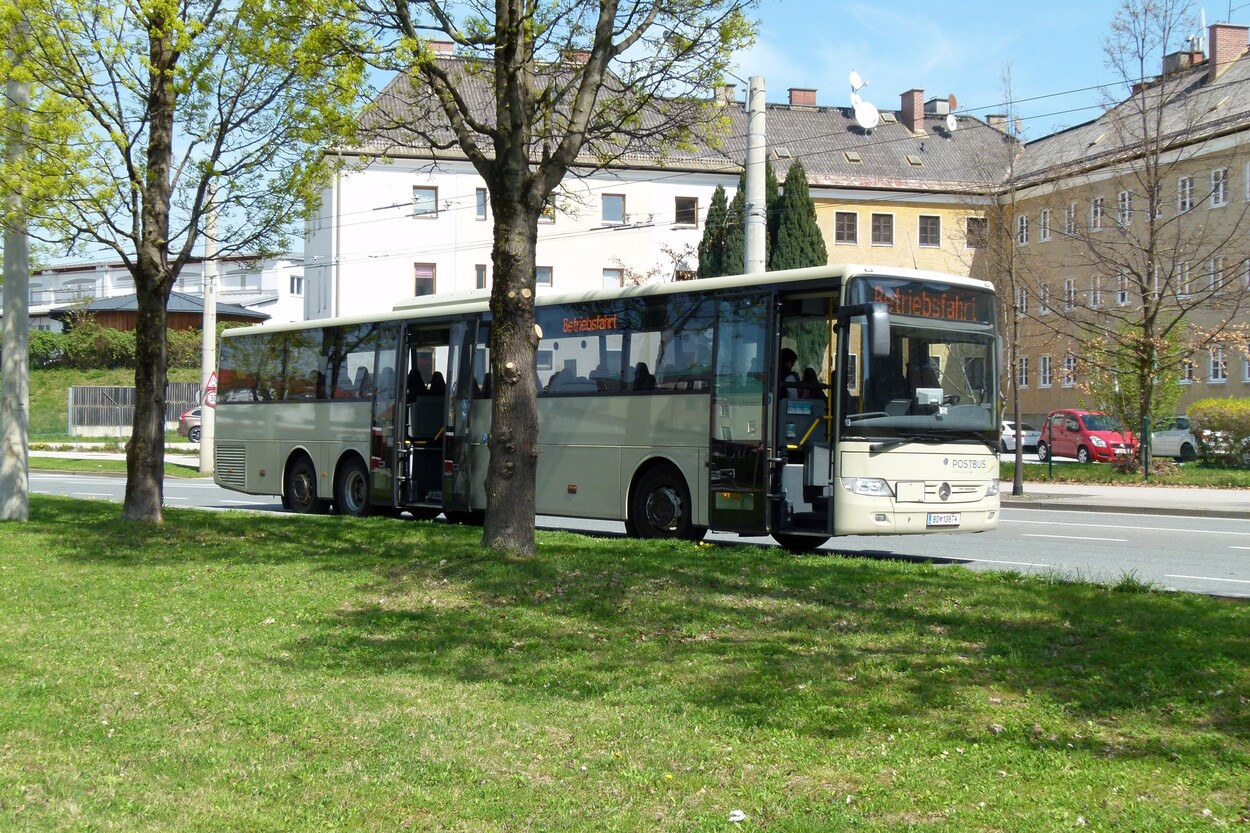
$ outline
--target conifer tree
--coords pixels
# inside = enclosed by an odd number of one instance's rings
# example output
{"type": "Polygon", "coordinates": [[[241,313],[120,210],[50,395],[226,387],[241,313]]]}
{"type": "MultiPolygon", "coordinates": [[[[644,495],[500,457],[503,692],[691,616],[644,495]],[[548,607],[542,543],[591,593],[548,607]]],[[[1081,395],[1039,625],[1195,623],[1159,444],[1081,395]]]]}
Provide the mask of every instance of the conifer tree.
{"type": "Polygon", "coordinates": [[[724,265],[724,255],[726,228],[728,213],[728,200],[723,186],[718,185],[714,192],[705,222],[703,236],[698,247],[699,264],[697,273],[699,278],[716,277],[725,274],[724,265]]]}
{"type": "Polygon", "coordinates": [[[818,224],[805,171],[801,162],[796,160],[790,168],[776,214],[777,226],[776,242],[771,251],[769,266],[770,270],[779,270],[824,265],[828,262],[826,246],[818,224]]]}

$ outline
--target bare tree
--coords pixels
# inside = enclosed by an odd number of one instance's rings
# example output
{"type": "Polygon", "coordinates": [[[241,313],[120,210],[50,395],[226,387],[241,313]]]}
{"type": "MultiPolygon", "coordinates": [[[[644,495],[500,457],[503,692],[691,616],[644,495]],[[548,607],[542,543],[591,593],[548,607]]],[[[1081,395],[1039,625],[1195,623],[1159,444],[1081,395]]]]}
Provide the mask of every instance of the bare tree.
{"type": "Polygon", "coordinates": [[[44,239],[71,248],[87,244],[113,251],[133,276],[138,303],[135,418],[127,455],[127,486],[123,514],[128,520],[162,520],[166,377],[166,307],[172,288],[199,241],[212,185],[219,214],[217,252],[264,254],[282,249],[293,224],[308,212],[325,171],[320,148],[341,138],[355,121],[352,106],[362,92],[363,64],[342,47],[351,33],[337,0],[279,0],[269,3],[224,3],[219,0],[51,0],[22,9],[33,33],[28,65],[48,90],[85,114],[91,128],[78,140],[87,157],[83,166],[61,172],[76,185],[71,196],[32,214],[32,224],[43,229],[44,239]]]}
{"type": "Polygon", "coordinates": [[[523,554],[534,553],[535,481],[538,441],[535,363],[538,340],[534,314],[536,225],[549,195],[572,169],[594,170],[638,149],[656,150],[679,147],[721,124],[721,113],[707,93],[721,78],[732,52],[749,41],[753,29],[743,14],[755,0],[559,0],[542,4],[505,0],[451,5],[437,0],[379,0],[374,19],[393,34],[392,68],[406,73],[406,83],[392,85],[369,125],[398,144],[437,150],[459,149],[485,181],[494,221],[491,355],[494,390],[486,488],[488,502],[483,539],[485,546],[523,554]],[[456,57],[438,55],[434,41],[453,43],[456,57]]]}
{"type": "Polygon", "coordinates": [[[1245,344],[1245,328],[1239,322],[1250,300],[1246,282],[1235,275],[1249,252],[1244,242],[1249,202],[1230,199],[1233,162],[1245,153],[1231,137],[1244,130],[1250,116],[1235,90],[1247,67],[1225,74],[1227,67],[1217,50],[1203,63],[1191,5],[1181,0],[1122,0],[1104,45],[1108,64],[1132,92],[1096,120],[1029,146],[1031,169],[1017,178],[1018,185],[1041,197],[1064,240],[1058,257],[1035,250],[1034,272],[1063,275],[1044,316],[1033,314],[1032,321],[1078,344],[1082,373],[1102,405],[1132,428],[1168,404],[1160,395],[1159,379],[1182,375],[1194,352],[1232,339],[1245,344]],[[1153,71],[1163,59],[1163,74],[1153,71]]]}

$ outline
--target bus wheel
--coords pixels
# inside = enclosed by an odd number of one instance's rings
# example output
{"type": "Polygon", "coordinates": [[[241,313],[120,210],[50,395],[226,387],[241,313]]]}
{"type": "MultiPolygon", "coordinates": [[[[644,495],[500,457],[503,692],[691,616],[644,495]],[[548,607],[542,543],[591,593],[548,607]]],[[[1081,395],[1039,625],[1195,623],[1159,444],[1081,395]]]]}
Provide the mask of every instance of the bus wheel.
{"type": "Polygon", "coordinates": [[[317,497],[317,474],[311,460],[306,457],[300,457],[291,463],[287,471],[283,502],[284,507],[293,512],[304,514],[324,514],[328,509],[328,501],[317,497]]]}
{"type": "Polygon", "coordinates": [[[830,539],[826,537],[815,537],[802,535],[779,533],[773,533],[772,536],[777,543],[791,553],[800,554],[813,553],[830,539]]]}
{"type": "Polygon", "coordinates": [[[631,497],[629,513],[629,522],[636,536],[642,538],[662,538],[695,539],[695,528],[692,521],[689,492],[684,479],[677,470],[670,466],[661,466],[648,471],[637,484],[631,497]]]}
{"type": "Polygon", "coordinates": [[[370,485],[368,471],[363,462],[356,457],[346,461],[341,465],[335,481],[334,500],[336,510],[339,514],[360,517],[368,515],[370,510],[370,485]]]}

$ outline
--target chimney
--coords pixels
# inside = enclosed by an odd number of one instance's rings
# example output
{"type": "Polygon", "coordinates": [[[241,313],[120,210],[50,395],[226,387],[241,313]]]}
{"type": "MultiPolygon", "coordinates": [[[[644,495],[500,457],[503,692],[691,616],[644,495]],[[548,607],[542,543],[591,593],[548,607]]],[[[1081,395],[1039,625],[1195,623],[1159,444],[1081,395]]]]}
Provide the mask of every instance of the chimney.
{"type": "Polygon", "coordinates": [[[1176,52],[1163,56],[1163,75],[1167,76],[1193,67],[1202,62],[1204,56],[1200,49],[1190,49],[1176,52]]]}
{"type": "Polygon", "coordinates": [[[902,120],[905,126],[914,134],[925,134],[924,121],[923,89],[912,89],[901,94],[901,104],[902,120]]]}
{"type": "Polygon", "coordinates": [[[817,90],[810,88],[789,88],[789,102],[792,107],[816,107],[817,90]]]}
{"type": "Polygon", "coordinates": [[[928,115],[934,115],[944,117],[950,113],[950,105],[949,98],[939,98],[935,97],[925,102],[924,107],[924,112],[928,115]]]}
{"type": "Polygon", "coordinates": [[[1209,25],[1209,43],[1210,57],[1208,63],[1208,81],[1213,81],[1230,65],[1241,57],[1250,45],[1250,27],[1219,23],[1209,25]]]}
{"type": "Polygon", "coordinates": [[[435,55],[444,56],[449,56],[454,54],[455,43],[448,41],[427,41],[427,45],[435,55]]]}
{"type": "Polygon", "coordinates": [[[726,83],[715,88],[714,99],[719,106],[726,106],[736,103],[736,85],[731,83],[726,83]]]}
{"type": "Polygon", "coordinates": [[[1004,133],[1007,133],[1007,124],[1008,118],[1006,114],[986,114],[986,121],[987,125],[1004,133]]]}

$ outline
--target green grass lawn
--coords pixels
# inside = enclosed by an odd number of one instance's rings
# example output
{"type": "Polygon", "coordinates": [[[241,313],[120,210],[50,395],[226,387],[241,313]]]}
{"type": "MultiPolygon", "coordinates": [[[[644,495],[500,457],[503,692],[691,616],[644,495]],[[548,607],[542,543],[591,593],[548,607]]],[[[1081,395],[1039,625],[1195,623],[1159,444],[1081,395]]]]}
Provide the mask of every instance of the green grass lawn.
{"type": "MultiPolygon", "coordinates": [[[[1140,472],[1132,473],[1122,472],[1108,464],[1068,462],[1037,463],[1032,462],[1023,465],[1024,482],[1095,483],[1099,484],[1137,486],[1170,486],[1216,488],[1250,488],[1250,469],[1193,462],[1185,463],[1166,463],[1161,470],[1153,471],[1148,479],[1140,472]]],[[[1010,484],[1014,477],[1015,465],[1006,459],[1001,465],[1000,478],[1004,484],[1010,484]]]]}
{"type": "Polygon", "coordinates": [[[478,549],[479,530],[438,523],[168,510],[161,527],[122,523],[115,504],[34,496],[29,523],[0,525],[0,829],[214,831],[708,831],[898,831],[1206,830],[1250,824],[1250,606],[1225,600],[1148,591],[1128,578],[1115,588],[881,560],[790,556],[777,549],[651,542],[540,531],[538,558],[517,561],[478,549]]]}

